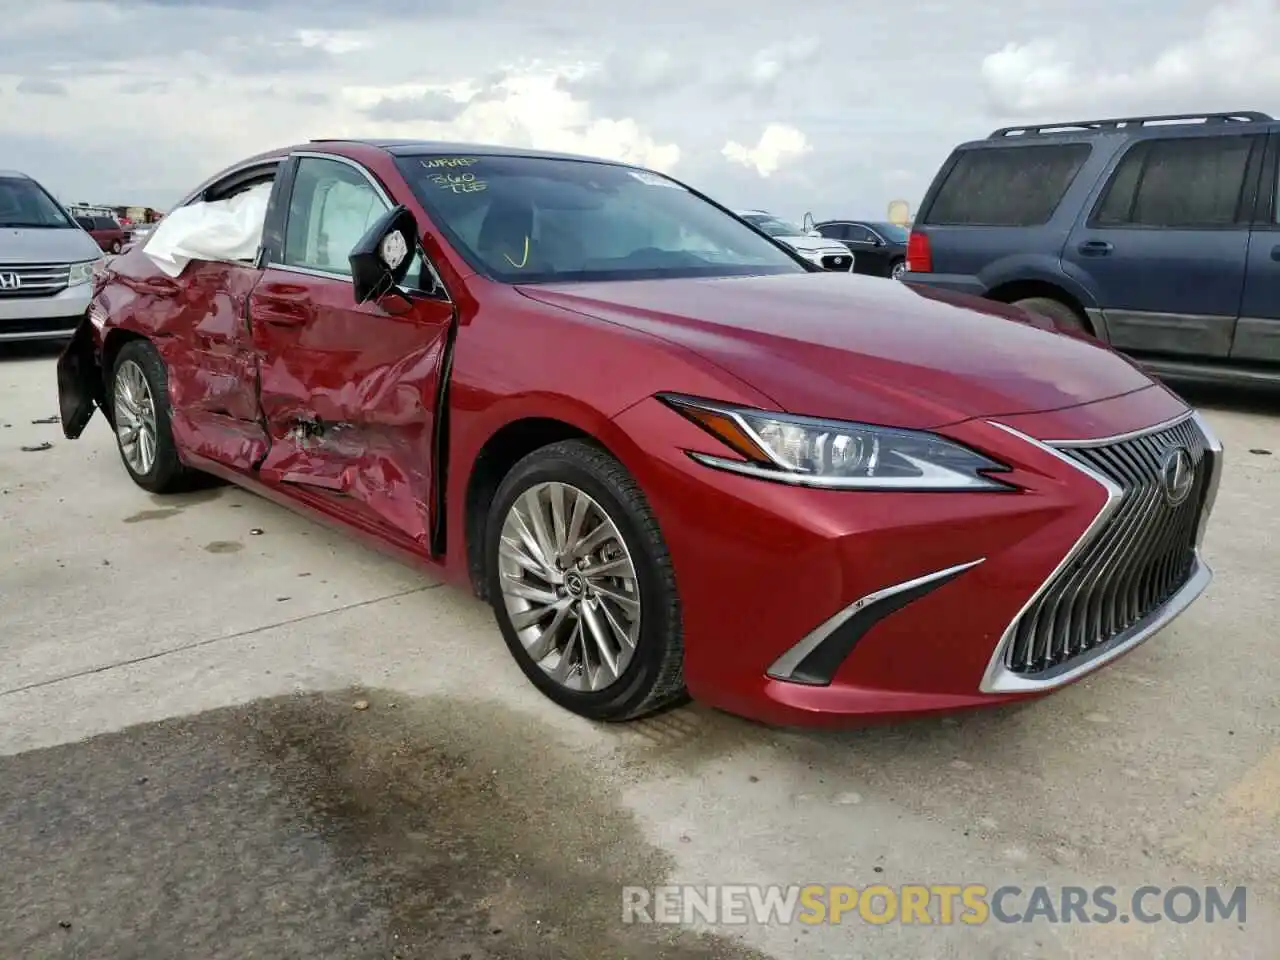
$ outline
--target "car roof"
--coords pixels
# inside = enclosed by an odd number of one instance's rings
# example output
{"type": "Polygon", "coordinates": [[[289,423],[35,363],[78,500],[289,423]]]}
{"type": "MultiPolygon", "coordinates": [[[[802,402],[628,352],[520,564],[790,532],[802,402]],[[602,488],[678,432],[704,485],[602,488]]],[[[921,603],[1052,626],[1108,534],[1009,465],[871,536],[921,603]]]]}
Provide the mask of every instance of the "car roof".
{"type": "Polygon", "coordinates": [[[966,141],[956,147],[956,151],[964,150],[1089,142],[1105,139],[1122,140],[1174,137],[1205,133],[1211,136],[1251,127],[1259,132],[1267,132],[1277,127],[1277,121],[1270,114],[1248,110],[1214,113],[1150,115],[1056,122],[998,128],[982,139],[966,141]]]}
{"type": "Polygon", "coordinates": [[[34,179],[21,171],[0,169],[0,177],[10,179],[24,179],[29,180],[34,179]]]}
{"type": "Polygon", "coordinates": [[[366,146],[381,150],[396,156],[410,156],[424,153],[463,154],[482,156],[506,156],[539,159],[560,159],[604,163],[620,166],[635,166],[620,161],[585,155],[520,147],[510,147],[492,144],[412,139],[333,139],[313,139],[307,144],[289,148],[289,152],[301,149],[314,150],[327,144],[366,146]]]}

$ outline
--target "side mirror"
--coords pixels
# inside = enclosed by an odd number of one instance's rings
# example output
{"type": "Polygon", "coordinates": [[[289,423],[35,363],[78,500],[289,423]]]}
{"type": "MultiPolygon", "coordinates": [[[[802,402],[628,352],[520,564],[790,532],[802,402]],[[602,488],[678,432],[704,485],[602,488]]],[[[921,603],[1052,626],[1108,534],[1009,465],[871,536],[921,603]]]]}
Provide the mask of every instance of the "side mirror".
{"type": "Polygon", "coordinates": [[[815,229],[815,220],[811,212],[806,212],[804,216],[803,229],[806,234],[811,234],[815,229]]]}
{"type": "Polygon", "coordinates": [[[414,254],[420,242],[417,224],[413,215],[404,205],[397,205],[379,218],[353,248],[349,256],[356,304],[378,299],[392,292],[405,280],[414,258],[414,254]]]}

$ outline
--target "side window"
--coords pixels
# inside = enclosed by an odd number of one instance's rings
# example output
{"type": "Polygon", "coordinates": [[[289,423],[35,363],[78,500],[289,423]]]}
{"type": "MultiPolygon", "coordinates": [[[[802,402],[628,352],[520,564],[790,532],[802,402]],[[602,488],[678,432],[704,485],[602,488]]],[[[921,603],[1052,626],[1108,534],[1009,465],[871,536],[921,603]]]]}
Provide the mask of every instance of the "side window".
{"type": "Polygon", "coordinates": [[[85,231],[91,231],[95,229],[94,223],[90,217],[78,216],[75,219],[78,225],[85,231]]]}
{"type": "Polygon", "coordinates": [[[848,232],[850,228],[846,225],[842,224],[826,224],[818,227],[818,230],[824,238],[840,240],[850,239],[848,232]]]}
{"type": "Polygon", "coordinates": [[[1161,140],[1152,141],[1146,155],[1128,222],[1135,225],[1174,228],[1208,228],[1236,224],[1251,151],[1257,137],[1230,136],[1161,140]]]}
{"type": "Polygon", "coordinates": [[[1127,151],[1114,171],[1098,205],[1090,226],[1116,226],[1130,223],[1138,186],[1151,141],[1138,142],[1127,151]]]}
{"type": "Polygon", "coordinates": [[[350,276],[348,257],[352,249],[378,217],[388,209],[371,182],[356,168],[336,160],[305,157],[299,161],[288,213],[283,259],[285,265],[303,267],[340,276],[350,276]]]}
{"type": "Polygon", "coordinates": [[[848,227],[849,233],[846,239],[853,241],[865,243],[871,243],[874,239],[870,231],[865,227],[854,225],[848,227]]]}
{"type": "Polygon", "coordinates": [[[927,224],[1020,227],[1040,225],[1048,222],[1093,149],[1088,143],[1063,143],[967,149],[959,155],[932,202],[923,221],[927,224]]]}

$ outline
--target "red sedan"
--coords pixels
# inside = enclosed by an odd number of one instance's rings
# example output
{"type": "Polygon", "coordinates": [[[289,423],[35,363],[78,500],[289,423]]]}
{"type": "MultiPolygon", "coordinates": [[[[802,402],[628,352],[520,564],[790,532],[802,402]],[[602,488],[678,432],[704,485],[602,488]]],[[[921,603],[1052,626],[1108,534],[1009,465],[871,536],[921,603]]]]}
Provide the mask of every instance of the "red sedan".
{"type": "Polygon", "coordinates": [[[663,175],[618,163],[508,149],[421,142],[323,141],[256,156],[205,182],[169,215],[147,244],[115,260],[99,280],[90,312],[58,365],[64,434],[76,438],[99,407],[115,431],[125,470],[146,491],[177,491],[203,471],[360,535],[487,598],[514,658],[532,682],[560,705],[593,719],[624,720],[653,712],[686,696],[770,723],[810,723],[911,714],[1006,702],[1055,690],[1134,648],[1188,606],[1211,580],[1199,548],[1221,470],[1222,448],[1199,415],[1121,356],[1092,341],[1048,331],[1017,309],[821,270],[706,197],[663,175]]]}

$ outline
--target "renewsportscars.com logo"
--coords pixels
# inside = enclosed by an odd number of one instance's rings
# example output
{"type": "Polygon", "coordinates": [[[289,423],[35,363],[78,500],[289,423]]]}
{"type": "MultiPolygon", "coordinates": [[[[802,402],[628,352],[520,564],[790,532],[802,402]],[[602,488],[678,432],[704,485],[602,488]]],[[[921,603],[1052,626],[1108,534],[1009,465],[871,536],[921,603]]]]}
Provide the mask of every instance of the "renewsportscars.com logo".
{"type": "Polygon", "coordinates": [[[810,925],[843,923],[947,925],[1058,923],[1157,923],[1230,922],[1242,924],[1246,921],[1246,888],[1140,886],[1123,895],[1115,886],[1001,886],[993,888],[975,884],[910,884],[893,887],[882,884],[859,887],[848,885],[742,885],[707,886],[677,885],[654,887],[623,887],[623,923],[784,925],[796,923],[810,925]]]}

